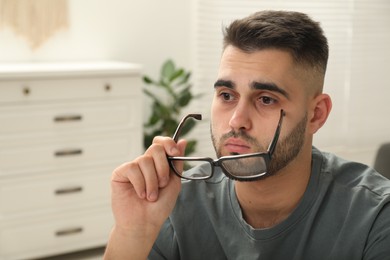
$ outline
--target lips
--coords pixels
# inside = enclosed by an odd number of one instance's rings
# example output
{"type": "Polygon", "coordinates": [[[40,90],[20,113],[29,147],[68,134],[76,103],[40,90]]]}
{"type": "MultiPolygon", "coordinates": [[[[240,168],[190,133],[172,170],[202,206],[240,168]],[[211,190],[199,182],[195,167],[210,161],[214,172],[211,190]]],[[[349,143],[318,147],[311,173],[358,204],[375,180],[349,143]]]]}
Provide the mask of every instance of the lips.
{"type": "Polygon", "coordinates": [[[241,139],[234,138],[230,138],[225,142],[224,146],[228,153],[233,154],[231,153],[235,153],[242,154],[249,153],[251,149],[250,145],[249,145],[241,139]]]}

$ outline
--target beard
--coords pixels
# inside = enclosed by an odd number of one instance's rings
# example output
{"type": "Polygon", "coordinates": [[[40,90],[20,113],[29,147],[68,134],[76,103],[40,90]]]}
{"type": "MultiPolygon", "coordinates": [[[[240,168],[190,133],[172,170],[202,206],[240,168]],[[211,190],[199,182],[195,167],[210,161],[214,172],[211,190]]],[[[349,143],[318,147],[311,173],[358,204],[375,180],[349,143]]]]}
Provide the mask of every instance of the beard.
{"type": "MultiPolygon", "coordinates": [[[[267,174],[263,175],[255,180],[259,180],[267,178],[275,175],[297,157],[301,150],[304,144],[305,139],[305,135],[307,120],[307,112],[305,115],[292,130],[289,135],[282,139],[278,141],[267,170],[267,174]]],[[[254,152],[266,151],[267,149],[258,142],[256,138],[250,136],[244,131],[234,132],[236,131],[232,131],[220,137],[220,144],[222,144],[224,140],[226,140],[231,137],[240,138],[244,140],[251,145],[256,148],[254,152]]],[[[217,142],[211,127],[211,136],[213,144],[216,154],[218,158],[222,157],[221,147],[217,147],[217,142]]],[[[230,154],[233,155],[238,155],[236,154],[230,154]]]]}

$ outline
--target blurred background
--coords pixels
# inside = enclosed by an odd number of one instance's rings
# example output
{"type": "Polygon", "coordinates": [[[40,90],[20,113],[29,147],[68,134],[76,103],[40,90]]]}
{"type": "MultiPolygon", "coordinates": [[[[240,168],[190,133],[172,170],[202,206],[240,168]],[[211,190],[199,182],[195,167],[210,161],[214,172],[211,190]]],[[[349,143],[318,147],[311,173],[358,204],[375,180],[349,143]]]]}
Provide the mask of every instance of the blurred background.
{"type": "MultiPolygon", "coordinates": [[[[141,64],[143,68],[143,73],[157,77],[161,64],[170,57],[179,65],[192,70],[194,91],[206,93],[203,98],[192,103],[193,111],[202,112],[207,122],[210,98],[221,51],[222,27],[232,20],[262,9],[285,9],[306,12],[321,23],[329,40],[330,48],[330,57],[324,90],[332,96],[334,103],[333,111],[327,123],[317,136],[315,143],[321,148],[336,152],[345,157],[372,164],[375,151],[380,143],[389,140],[390,125],[387,120],[387,114],[390,109],[388,99],[390,94],[386,77],[389,73],[390,49],[390,2],[386,0],[296,0],[292,1],[282,0],[241,1],[227,0],[165,0],[130,1],[116,0],[86,0],[82,1],[68,0],[68,27],[57,32],[36,49],[32,49],[26,39],[4,26],[0,29],[0,62],[39,62],[115,60],[141,64]]],[[[207,153],[213,153],[208,146],[208,128],[198,146],[207,153]]],[[[147,105],[145,111],[145,119],[149,110],[147,105]]]]}
{"type": "MultiPolygon", "coordinates": [[[[192,72],[193,93],[203,93],[202,98],[193,100],[185,111],[202,113],[204,118],[197,128],[196,138],[198,142],[197,153],[207,156],[215,156],[209,137],[209,111],[222,45],[222,28],[235,19],[246,16],[256,11],[266,9],[293,10],[305,12],[321,23],[329,42],[330,54],[324,92],[331,94],[333,101],[333,109],[328,121],[315,137],[315,145],[323,150],[333,152],[345,158],[362,162],[373,166],[378,147],[383,143],[390,141],[390,124],[388,120],[390,89],[387,77],[390,72],[390,1],[386,0],[185,0],[130,0],[67,0],[66,4],[67,12],[67,25],[54,33],[38,46],[32,46],[28,39],[5,24],[0,27],[0,63],[14,63],[122,61],[142,65],[141,73],[157,78],[163,62],[169,59],[192,72]]],[[[150,113],[150,100],[145,96],[142,109],[143,120],[146,121],[150,113]]]]}

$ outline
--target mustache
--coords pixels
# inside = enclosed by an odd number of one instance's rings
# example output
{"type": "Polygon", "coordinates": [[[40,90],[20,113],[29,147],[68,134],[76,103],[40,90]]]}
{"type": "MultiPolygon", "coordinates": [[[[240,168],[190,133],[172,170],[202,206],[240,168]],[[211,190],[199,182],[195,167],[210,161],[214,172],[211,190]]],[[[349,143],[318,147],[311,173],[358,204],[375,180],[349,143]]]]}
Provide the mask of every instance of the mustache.
{"type": "Polygon", "coordinates": [[[225,134],[220,138],[222,144],[225,140],[226,140],[230,138],[240,138],[249,143],[250,144],[257,146],[261,146],[257,140],[257,139],[249,135],[244,131],[235,131],[233,130],[225,134]]]}

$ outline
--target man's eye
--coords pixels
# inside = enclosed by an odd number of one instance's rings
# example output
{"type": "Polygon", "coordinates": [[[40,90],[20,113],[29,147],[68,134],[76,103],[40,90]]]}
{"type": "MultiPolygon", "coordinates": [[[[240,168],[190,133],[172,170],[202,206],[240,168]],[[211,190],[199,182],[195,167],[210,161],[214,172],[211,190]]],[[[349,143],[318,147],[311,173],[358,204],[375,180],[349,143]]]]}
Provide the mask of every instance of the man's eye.
{"type": "Polygon", "coordinates": [[[262,96],[261,98],[260,96],[260,100],[263,104],[267,105],[270,105],[276,103],[277,101],[273,98],[266,96],[262,96]]]}
{"type": "Polygon", "coordinates": [[[229,93],[224,92],[220,93],[220,95],[223,99],[229,101],[227,100],[232,100],[233,98],[231,94],[229,93]]]}

